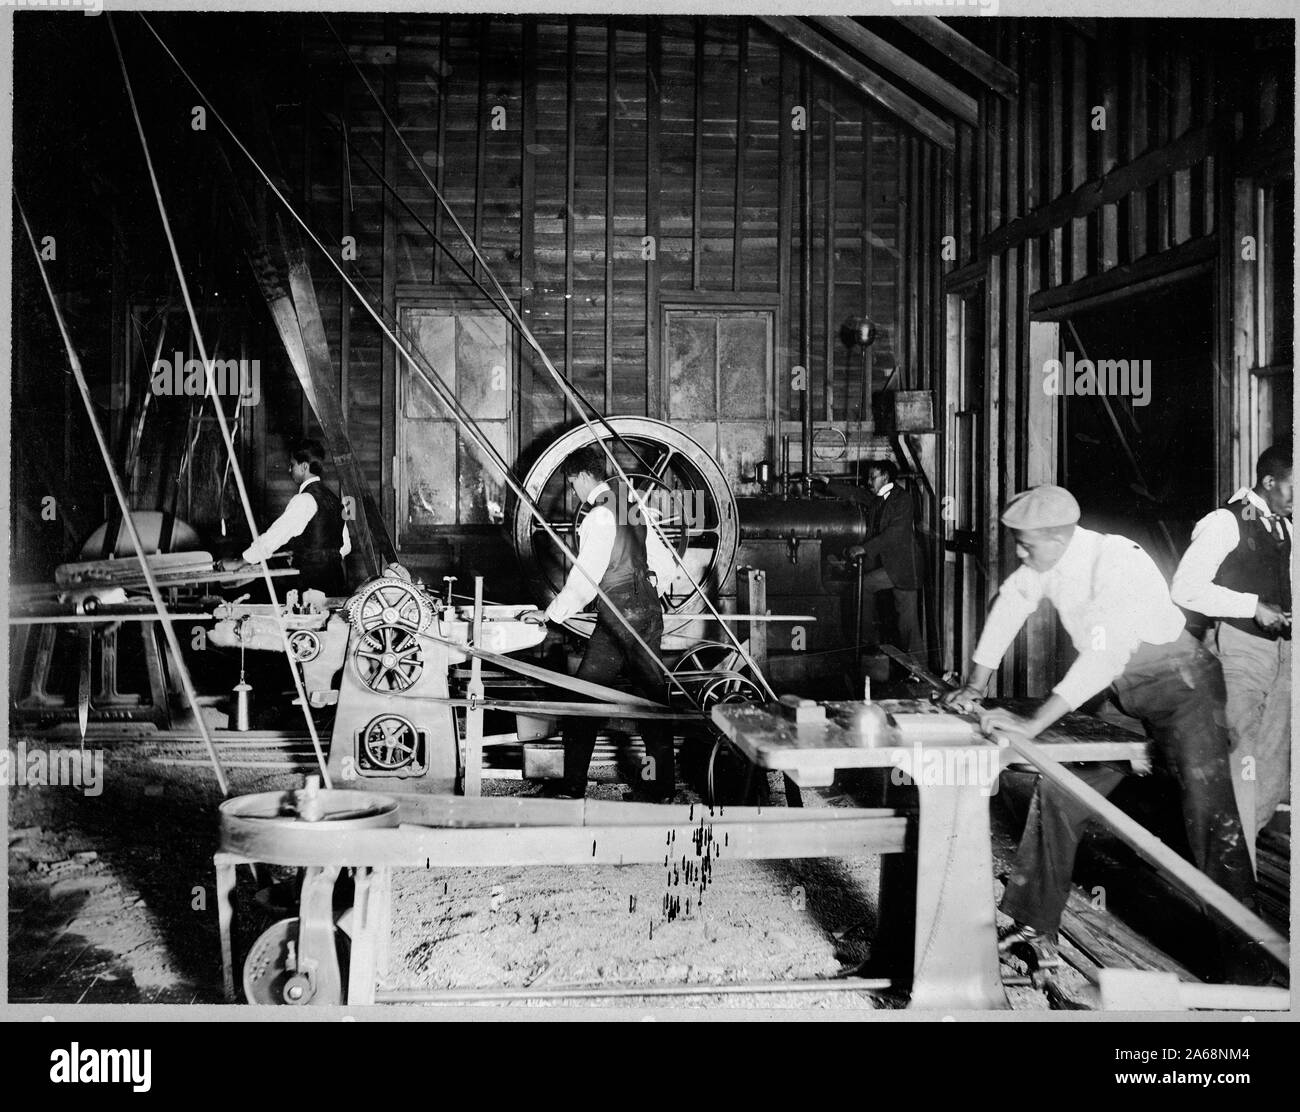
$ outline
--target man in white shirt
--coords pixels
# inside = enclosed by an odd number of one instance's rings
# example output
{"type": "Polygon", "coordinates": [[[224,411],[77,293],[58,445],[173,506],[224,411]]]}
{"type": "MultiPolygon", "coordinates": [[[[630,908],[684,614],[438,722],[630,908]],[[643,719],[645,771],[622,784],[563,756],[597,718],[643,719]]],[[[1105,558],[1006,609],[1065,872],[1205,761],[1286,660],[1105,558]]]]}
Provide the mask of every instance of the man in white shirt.
{"type": "MultiPolygon", "coordinates": [[[[1231,784],[1228,736],[1223,721],[1223,680],[1217,661],[1191,636],[1158,568],[1140,547],[1123,536],[1102,534],[1080,527],[1078,502],[1061,486],[1041,486],[1013,497],[1001,519],[1016,535],[1016,553],[1022,565],[1002,584],[974,653],[968,681],[944,700],[959,710],[973,710],[1018,630],[1045,598],[1053,604],[1079,655],[1038,711],[1027,719],[998,708],[981,715],[982,728],[1004,727],[1032,737],[1105,690],[1124,713],[1143,722],[1181,788],[1184,826],[1196,866],[1246,905],[1254,902],[1252,876],[1231,784]]],[[[1022,940],[1051,947],[1069,894],[1075,854],[1090,812],[1052,784],[1040,778],[1001,907],[1017,924],[1003,946],[1022,940]]],[[[1109,794],[1125,775],[1120,767],[1083,765],[1072,770],[1103,794],[1109,794]]]]}
{"type": "MultiPolygon", "coordinates": [[[[675,569],[673,558],[645,521],[646,509],[626,493],[620,499],[607,480],[606,458],[600,446],[592,444],[576,451],[565,463],[568,482],[579,499],[591,506],[578,531],[579,551],[563,588],[545,611],[535,610],[522,615],[523,620],[563,623],[597,598],[597,584],[652,652],[657,655],[663,631],[663,615],[657,591],[666,591],[675,569]]],[[[657,656],[645,651],[603,599],[596,599],[597,621],[576,676],[608,686],[625,668],[638,695],[666,703],[665,671],[657,656]]],[[[548,786],[548,793],[569,799],[585,796],[589,766],[596,739],[598,719],[580,716],[564,722],[565,773],[558,785],[548,786]]],[[[642,771],[649,799],[670,800],[676,790],[672,731],[661,723],[643,720],[641,729],[648,760],[642,771]]]]}
{"type": "Polygon", "coordinates": [[[241,556],[245,565],[262,562],[281,549],[289,549],[299,574],[293,586],[301,592],[311,589],[319,590],[329,597],[342,597],[349,593],[343,561],[351,550],[351,541],[340,498],[322,482],[324,448],[317,440],[301,440],[289,453],[289,473],[299,490],[283,512],[241,556]]]}
{"type": "Polygon", "coordinates": [[[1233,783],[1253,863],[1256,838],[1289,791],[1291,732],[1291,572],[1292,455],[1290,445],[1274,445],[1257,460],[1255,489],[1244,488],[1196,525],[1191,542],[1173,578],[1170,592],[1176,604],[1217,620],[1211,639],[1223,670],[1227,693],[1227,723],[1232,745],[1233,783]]]}

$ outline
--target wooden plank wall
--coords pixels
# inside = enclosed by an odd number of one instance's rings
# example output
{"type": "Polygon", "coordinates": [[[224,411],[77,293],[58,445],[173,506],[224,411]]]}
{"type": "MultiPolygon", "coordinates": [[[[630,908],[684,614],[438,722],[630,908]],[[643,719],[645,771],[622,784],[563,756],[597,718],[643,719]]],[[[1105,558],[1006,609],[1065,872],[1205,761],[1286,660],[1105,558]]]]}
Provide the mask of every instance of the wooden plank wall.
{"type": "MultiPolygon", "coordinates": [[[[1222,210],[1231,199],[1233,167],[1248,149],[1283,144],[1289,164],[1294,84],[1284,51],[1274,52],[1270,66],[1254,55],[1261,32],[1232,21],[1138,20],[953,20],[949,23],[1019,75],[1018,96],[1005,99],[986,89],[981,96],[981,127],[959,126],[957,150],[943,162],[955,195],[944,198],[947,230],[958,242],[958,259],[942,264],[949,286],[980,275],[985,287],[989,429],[994,448],[989,461],[985,562],[990,571],[990,592],[1016,563],[1001,539],[997,515],[1008,496],[1026,485],[1028,443],[1049,430],[1031,423],[1027,393],[1042,382],[1028,358],[1029,321],[1057,319],[1121,288],[1155,284],[1194,268],[1217,268],[1216,301],[1220,309],[1216,346],[1220,367],[1231,367],[1244,342],[1233,336],[1231,260],[1234,254],[1233,215],[1222,210]],[[1106,129],[1093,129],[1093,110],[1106,109],[1106,129]]],[[[1238,434],[1246,405],[1239,370],[1220,374],[1220,400],[1216,417],[1220,491],[1228,491],[1242,471],[1238,434]]],[[[1047,675],[1021,651],[1004,672],[1003,683],[1042,694],[1047,675]]]]}
{"type": "MultiPolygon", "coordinates": [[[[920,245],[937,237],[940,160],[928,145],[757,25],[742,19],[618,19],[347,15],[334,24],[353,50],[396,46],[396,63],[364,68],[429,174],[472,235],[557,368],[593,403],[607,413],[661,416],[658,302],[771,303],[778,310],[777,393],[780,420],[798,420],[799,396],[789,390],[789,370],[807,347],[815,417],[841,422],[862,419],[863,361],[839,343],[840,324],[849,316],[868,312],[881,328],[867,368],[877,388],[898,365],[898,382],[917,388],[931,382],[939,347],[933,311],[940,277],[937,260],[920,245]],[[804,247],[798,164],[806,156],[811,176],[809,288],[799,282],[804,247]],[[792,110],[807,108],[808,132],[791,130],[792,110]],[[505,108],[505,128],[490,127],[496,107],[505,108]],[[645,236],[654,236],[654,259],[642,258],[645,236]]],[[[479,295],[419,225],[427,223],[468,267],[470,258],[418,171],[395,145],[370,97],[317,24],[303,24],[309,68],[293,76],[276,116],[277,140],[291,180],[302,180],[308,220],[328,242],[356,236],[355,281],[390,312],[405,297],[439,295],[470,301],[479,295]],[[386,195],[362,159],[386,171],[413,214],[386,195]],[[324,112],[343,120],[346,146],[324,112]]],[[[324,265],[316,269],[322,310],[337,358],[350,432],[368,478],[385,491],[384,508],[391,515],[395,362],[373,321],[357,307],[341,318],[341,284],[324,265]]],[[[520,351],[518,449],[524,459],[575,419],[532,352],[520,351]]]]}

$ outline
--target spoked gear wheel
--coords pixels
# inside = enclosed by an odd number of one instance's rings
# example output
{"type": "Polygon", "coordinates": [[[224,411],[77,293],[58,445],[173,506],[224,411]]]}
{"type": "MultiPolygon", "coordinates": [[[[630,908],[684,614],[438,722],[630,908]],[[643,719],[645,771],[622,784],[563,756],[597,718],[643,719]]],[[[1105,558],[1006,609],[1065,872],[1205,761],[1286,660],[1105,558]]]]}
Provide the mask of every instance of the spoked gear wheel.
{"type": "MultiPolygon", "coordinates": [[[[636,491],[657,515],[663,535],[690,571],[689,577],[679,570],[668,584],[659,584],[668,616],[687,615],[705,611],[707,602],[699,590],[716,590],[731,574],[739,538],[735,499],[723,471],[711,452],[673,425],[647,418],[622,416],[605,420],[595,432],[600,441],[608,441],[636,491]]],[[[574,452],[593,443],[593,432],[583,425],[560,436],[532,463],[522,488],[563,543],[557,544],[518,497],[510,501],[511,534],[530,595],[543,606],[561,590],[570,566],[578,528],[585,510],[575,506],[564,480],[564,463],[574,452]]],[[[591,627],[577,614],[565,626],[582,637],[590,636],[591,627]]]]}
{"type": "Polygon", "coordinates": [[[670,699],[676,705],[684,704],[683,689],[690,694],[700,709],[707,711],[715,702],[765,701],[764,694],[741,653],[732,645],[721,642],[704,642],[684,652],[671,670],[678,683],[670,685],[670,699]]]}
{"type": "Polygon", "coordinates": [[[763,693],[755,682],[739,672],[728,672],[717,676],[706,683],[697,697],[700,709],[707,712],[716,703],[764,703],[763,693]]]}
{"type": "Polygon", "coordinates": [[[417,758],[419,750],[419,737],[415,726],[401,715],[385,714],[375,718],[362,730],[361,739],[362,755],[373,765],[386,771],[394,771],[410,765],[417,758]]]}
{"type": "Polygon", "coordinates": [[[312,630],[299,629],[289,634],[288,641],[293,661],[300,663],[309,663],[319,656],[321,650],[320,637],[312,630]]]}
{"type": "Polygon", "coordinates": [[[394,694],[406,691],[416,683],[423,671],[423,658],[419,640],[415,632],[405,626],[381,624],[360,635],[353,652],[357,676],[367,688],[381,694],[394,694]]]}
{"type": "Polygon", "coordinates": [[[346,613],[358,633],[366,633],[380,626],[401,626],[413,632],[424,632],[432,624],[434,616],[433,605],[427,596],[411,582],[397,577],[383,576],[365,585],[347,604],[346,613]]]}
{"type": "MultiPolygon", "coordinates": [[[[257,938],[250,950],[243,966],[242,980],[245,997],[251,1005],[281,1005],[338,1004],[342,1001],[318,999],[314,981],[298,970],[297,953],[300,920],[297,916],[277,921],[257,938]]],[[[346,934],[336,928],[335,940],[340,970],[345,984],[350,945],[346,934]]]]}

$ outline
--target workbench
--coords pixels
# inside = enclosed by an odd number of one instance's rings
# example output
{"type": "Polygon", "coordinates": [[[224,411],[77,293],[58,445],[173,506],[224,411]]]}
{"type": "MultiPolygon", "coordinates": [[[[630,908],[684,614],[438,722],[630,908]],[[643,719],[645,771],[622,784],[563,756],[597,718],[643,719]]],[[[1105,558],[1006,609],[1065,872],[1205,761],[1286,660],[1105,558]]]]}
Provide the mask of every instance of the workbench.
{"type": "MultiPolygon", "coordinates": [[[[266,961],[294,961],[309,973],[286,980],[285,1002],[362,1005],[403,998],[385,985],[391,911],[391,870],[576,865],[656,865],[692,842],[726,846],[722,859],[791,859],[917,853],[916,918],[911,1007],[944,1010],[1006,1008],[996,952],[988,802],[1009,751],[975,735],[973,722],[922,703],[879,703],[910,734],[961,736],[962,742],[865,748],[836,721],[861,704],[825,704],[826,720],[814,725],[788,723],[763,708],[737,704],[715,705],[712,719],[736,747],[760,768],[781,772],[802,785],[829,784],[837,769],[892,767],[916,782],[921,794],[918,820],[889,808],[793,808],[669,805],[322,790],[310,820],[297,792],[255,794],[227,800],[221,807],[220,849],[214,856],[224,981],[229,999],[235,1000],[235,969],[231,938],[232,900],[237,866],[263,863],[304,869],[298,924],[281,932],[278,945],[261,951],[266,961]],[[332,892],[342,870],[354,870],[355,896],[349,923],[351,962],[345,979],[335,960],[332,892]]],[[[1068,722],[1043,741],[1067,760],[1146,760],[1144,741],[1113,732],[1082,742],[1073,739],[1068,722]]]]}
{"type": "MultiPolygon", "coordinates": [[[[920,700],[882,700],[877,704],[898,725],[908,744],[867,747],[846,723],[861,703],[824,703],[825,721],[810,712],[808,721],[798,722],[752,705],[718,704],[712,710],[712,720],[730,741],[758,769],[782,773],[800,787],[829,786],[838,770],[874,768],[896,770],[897,779],[914,782],[919,794],[916,836],[916,905],[910,1007],[942,1010],[1007,1008],[1000,976],[995,924],[989,798],[997,789],[1000,771],[1017,761],[1011,751],[978,734],[974,717],[954,714],[920,700]]],[[[1127,761],[1141,772],[1150,767],[1145,739],[1087,716],[1069,715],[1039,736],[1038,741],[1062,762],[1127,761]]]]}

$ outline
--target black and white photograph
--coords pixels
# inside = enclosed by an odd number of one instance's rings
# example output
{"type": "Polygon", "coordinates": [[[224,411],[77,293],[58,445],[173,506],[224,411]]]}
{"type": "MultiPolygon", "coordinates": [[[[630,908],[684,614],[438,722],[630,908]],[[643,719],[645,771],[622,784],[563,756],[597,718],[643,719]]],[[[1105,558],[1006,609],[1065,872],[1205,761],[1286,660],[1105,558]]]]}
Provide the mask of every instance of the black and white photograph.
{"type": "MultiPolygon", "coordinates": [[[[4,5],[9,249],[5,262],[7,735],[0,756],[7,862],[3,997],[10,1019],[791,1020],[1291,1019],[1292,564],[1297,13],[1288,3],[895,0],[819,6],[378,3],[182,5],[11,0],[4,5]]],[[[1110,1056],[1138,1084],[1246,1084],[1251,1062],[1110,1056]]],[[[73,1043],[47,1066],[51,1082],[132,1081],[130,1069],[73,1043]]]]}

